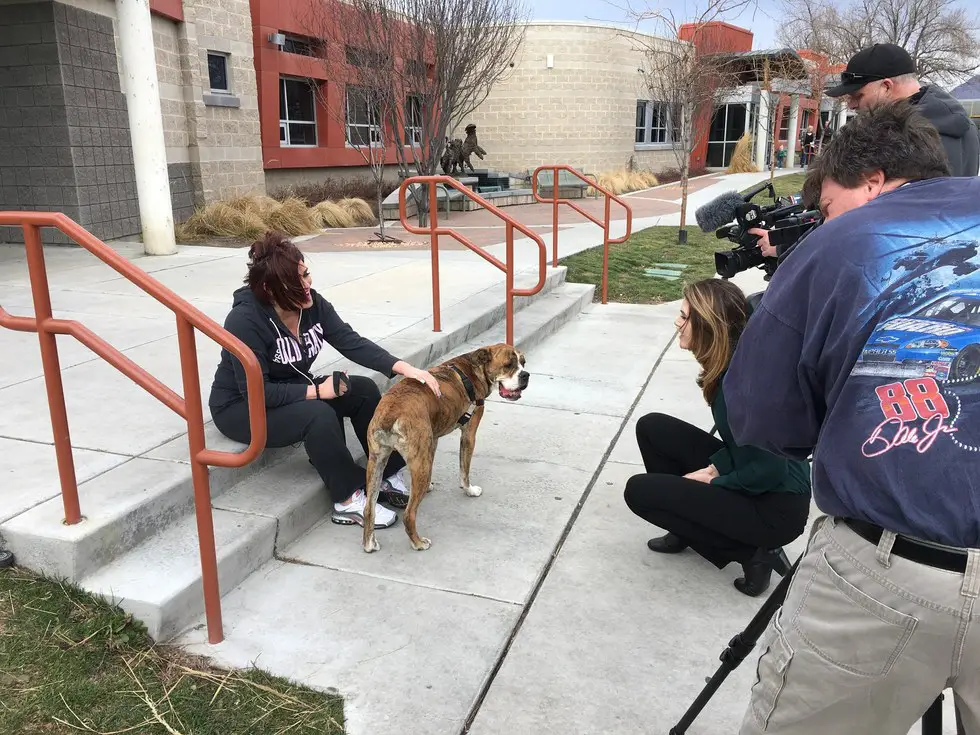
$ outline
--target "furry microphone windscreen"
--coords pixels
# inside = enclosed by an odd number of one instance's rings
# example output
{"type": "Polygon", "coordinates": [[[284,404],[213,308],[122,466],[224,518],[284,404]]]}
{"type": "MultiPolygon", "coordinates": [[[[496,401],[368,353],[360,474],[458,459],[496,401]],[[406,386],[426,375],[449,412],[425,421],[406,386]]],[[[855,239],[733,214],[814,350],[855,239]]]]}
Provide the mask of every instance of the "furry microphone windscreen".
{"type": "Polygon", "coordinates": [[[716,230],[735,219],[737,208],[745,202],[744,198],[736,192],[730,191],[722,194],[695,210],[695,217],[698,225],[702,232],[707,232],[716,230]]]}

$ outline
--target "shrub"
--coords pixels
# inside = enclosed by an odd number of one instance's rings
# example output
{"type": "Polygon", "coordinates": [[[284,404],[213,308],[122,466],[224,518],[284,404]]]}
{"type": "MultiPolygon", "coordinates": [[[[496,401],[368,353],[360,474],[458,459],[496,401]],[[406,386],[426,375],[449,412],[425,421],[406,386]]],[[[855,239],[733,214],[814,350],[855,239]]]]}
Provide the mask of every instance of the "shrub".
{"type": "MultiPolygon", "coordinates": [[[[368,203],[376,217],[378,187],[375,181],[369,179],[352,177],[343,179],[326,179],[320,182],[299,183],[280,188],[270,193],[273,198],[281,201],[290,198],[299,198],[311,207],[324,201],[341,201],[345,199],[361,199],[368,203]]],[[[397,188],[396,184],[385,181],[381,188],[382,198],[386,197],[397,188]]]]}
{"type": "Polygon", "coordinates": [[[174,228],[177,239],[182,242],[197,242],[216,237],[227,237],[242,240],[253,240],[263,235],[268,228],[262,218],[254,212],[244,211],[224,202],[218,202],[196,211],[188,220],[174,228]]]}
{"type": "MultiPolygon", "coordinates": [[[[615,194],[620,194],[647,189],[658,185],[658,177],[648,170],[627,170],[623,170],[600,173],[598,179],[599,185],[615,194]]],[[[592,195],[596,195],[596,190],[590,190],[592,195]]]]}

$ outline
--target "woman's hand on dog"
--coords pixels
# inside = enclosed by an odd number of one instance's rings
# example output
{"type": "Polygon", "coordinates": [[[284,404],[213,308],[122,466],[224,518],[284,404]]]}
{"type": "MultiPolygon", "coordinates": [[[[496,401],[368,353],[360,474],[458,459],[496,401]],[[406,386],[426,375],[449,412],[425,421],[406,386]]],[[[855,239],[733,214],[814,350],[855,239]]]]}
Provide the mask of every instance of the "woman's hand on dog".
{"type": "Polygon", "coordinates": [[[398,361],[393,368],[393,372],[400,374],[407,378],[416,380],[428,386],[437,397],[441,397],[441,389],[437,379],[426,370],[421,370],[403,361],[398,361]]]}

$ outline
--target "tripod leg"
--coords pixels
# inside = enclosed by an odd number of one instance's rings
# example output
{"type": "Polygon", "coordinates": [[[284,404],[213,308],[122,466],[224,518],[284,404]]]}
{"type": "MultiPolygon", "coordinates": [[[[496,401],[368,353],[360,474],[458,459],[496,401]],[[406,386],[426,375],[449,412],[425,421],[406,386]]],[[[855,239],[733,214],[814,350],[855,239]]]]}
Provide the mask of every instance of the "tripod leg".
{"type": "Polygon", "coordinates": [[[761,636],[765,631],[772,617],[778,612],[784,601],[792,579],[798,567],[801,556],[772,592],[763,605],[744,630],[735,636],[720,656],[721,664],[698,696],[675,726],[669,731],[670,735],[684,735],[690,726],[729,674],[737,668],[752,650],[761,636]]]}
{"type": "Polygon", "coordinates": [[[922,735],[942,735],[942,716],[943,718],[942,705],[945,696],[941,693],[929,707],[922,717],[921,722],[921,729],[922,735]]]}

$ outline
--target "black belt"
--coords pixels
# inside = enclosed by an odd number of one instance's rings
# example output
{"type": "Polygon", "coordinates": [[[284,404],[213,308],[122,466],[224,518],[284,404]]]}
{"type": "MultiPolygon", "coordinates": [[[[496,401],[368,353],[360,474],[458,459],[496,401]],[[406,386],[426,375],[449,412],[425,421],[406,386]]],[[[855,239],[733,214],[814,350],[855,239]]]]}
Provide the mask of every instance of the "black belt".
{"type": "MultiPolygon", "coordinates": [[[[965,573],[968,557],[966,553],[938,548],[918,542],[907,537],[898,535],[891,550],[896,555],[917,563],[954,572],[965,573]]],[[[877,545],[885,531],[882,527],[863,521],[843,517],[842,521],[857,534],[871,543],[877,545]]]]}

